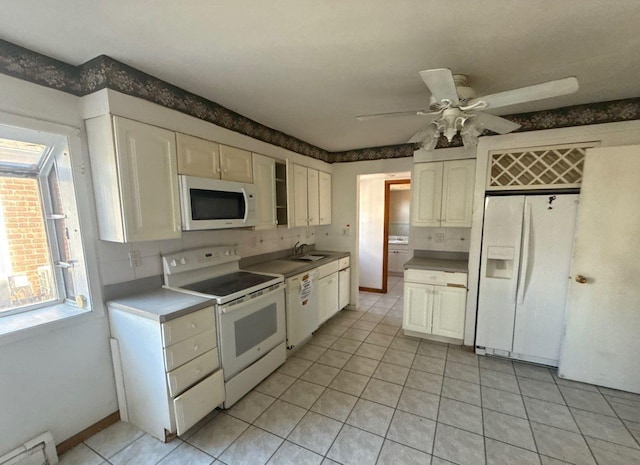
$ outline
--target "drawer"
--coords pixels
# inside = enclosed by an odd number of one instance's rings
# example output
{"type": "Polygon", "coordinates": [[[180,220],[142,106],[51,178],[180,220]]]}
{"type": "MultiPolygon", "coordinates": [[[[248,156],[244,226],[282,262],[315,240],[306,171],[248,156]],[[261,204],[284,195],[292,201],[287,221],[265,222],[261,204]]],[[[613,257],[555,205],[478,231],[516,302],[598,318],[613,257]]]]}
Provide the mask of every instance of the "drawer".
{"type": "Polygon", "coordinates": [[[225,396],[223,377],[223,371],[219,370],[173,400],[174,409],[176,422],[177,434],[181,435],[203,418],[211,411],[224,402],[225,396]]]}
{"type": "Polygon", "coordinates": [[[167,374],[167,380],[171,397],[175,397],[190,386],[214,371],[219,367],[219,363],[217,350],[214,349],[209,351],[193,360],[172,371],[167,374]]]}
{"type": "Polygon", "coordinates": [[[350,266],[350,257],[344,257],[339,260],[339,269],[341,270],[346,268],[350,266]]]}
{"type": "Polygon", "coordinates": [[[467,287],[467,273],[451,272],[446,272],[446,281],[447,285],[451,286],[460,287],[467,287]]]}
{"type": "Polygon", "coordinates": [[[166,371],[168,372],[199,356],[216,347],[216,333],[215,329],[210,329],[206,331],[189,338],[164,349],[166,371]]]}
{"type": "Polygon", "coordinates": [[[214,311],[213,307],[209,307],[169,321],[161,325],[163,343],[163,347],[167,347],[204,331],[215,329],[214,311]]]}
{"type": "Polygon", "coordinates": [[[319,278],[322,278],[331,274],[334,273],[338,272],[339,268],[339,262],[340,261],[336,260],[334,261],[329,263],[318,267],[319,274],[319,278]]]}
{"type": "Polygon", "coordinates": [[[405,282],[419,283],[422,284],[443,285],[446,285],[446,273],[442,271],[427,270],[413,269],[406,269],[405,272],[405,282]]]}

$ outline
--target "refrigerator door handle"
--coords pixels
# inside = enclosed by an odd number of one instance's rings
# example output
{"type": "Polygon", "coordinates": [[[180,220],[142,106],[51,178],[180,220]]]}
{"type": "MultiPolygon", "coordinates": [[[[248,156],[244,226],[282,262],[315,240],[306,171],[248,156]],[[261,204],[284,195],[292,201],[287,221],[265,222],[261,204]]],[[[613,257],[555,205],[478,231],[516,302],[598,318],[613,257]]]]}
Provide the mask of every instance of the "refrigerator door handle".
{"type": "Polygon", "coordinates": [[[524,235],[522,249],[523,252],[520,267],[520,274],[517,292],[517,304],[519,305],[523,303],[527,285],[530,249],[532,220],[531,217],[531,206],[525,201],[524,212],[524,235]]]}

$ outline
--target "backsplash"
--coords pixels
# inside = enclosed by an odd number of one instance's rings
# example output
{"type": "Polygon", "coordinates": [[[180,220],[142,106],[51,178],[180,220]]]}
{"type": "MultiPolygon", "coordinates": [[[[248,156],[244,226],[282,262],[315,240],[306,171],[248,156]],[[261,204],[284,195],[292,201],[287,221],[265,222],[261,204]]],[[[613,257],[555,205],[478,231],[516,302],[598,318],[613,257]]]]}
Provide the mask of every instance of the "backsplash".
{"type": "Polygon", "coordinates": [[[469,252],[469,245],[471,232],[471,228],[440,228],[412,227],[410,233],[410,241],[413,248],[424,250],[458,252],[469,252]]]}
{"type": "Polygon", "coordinates": [[[102,241],[98,241],[99,247],[99,263],[103,286],[118,283],[154,276],[163,275],[161,255],[187,249],[216,245],[236,245],[241,257],[253,256],[290,248],[298,241],[309,244],[315,244],[317,232],[315,226],[310,228],[276,229],[258,231],[238,229],[184,232],[181,239],[124,244],[102,241]],[[131,266],[130,253],[134,254],[139,253],[139,266],[131,266]]]}

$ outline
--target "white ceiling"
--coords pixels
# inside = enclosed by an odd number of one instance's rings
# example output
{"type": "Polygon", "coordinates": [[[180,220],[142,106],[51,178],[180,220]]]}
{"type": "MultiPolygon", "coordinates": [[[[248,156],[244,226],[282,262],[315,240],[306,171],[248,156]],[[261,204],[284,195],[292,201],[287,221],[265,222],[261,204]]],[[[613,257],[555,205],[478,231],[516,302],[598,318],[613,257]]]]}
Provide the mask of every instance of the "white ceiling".
{"type": "Polygon", "coordinates": [[[322,0],[178,0],[79,0],[1,1],[0,38],[76,65],[104,54],[207,98],[248,117],[330,151],[405,143],[422,124],[417,116],[359,122],[354,119],[357,114],[428,109],[428,91],[418,75],[418,70],[445,67],[470,76],[470,84],[481,94],[506,90],[575,74],[581,89],[574,95],[501,109],[498,115],[640,96],[640,4],[638,0],[322,0]]]}

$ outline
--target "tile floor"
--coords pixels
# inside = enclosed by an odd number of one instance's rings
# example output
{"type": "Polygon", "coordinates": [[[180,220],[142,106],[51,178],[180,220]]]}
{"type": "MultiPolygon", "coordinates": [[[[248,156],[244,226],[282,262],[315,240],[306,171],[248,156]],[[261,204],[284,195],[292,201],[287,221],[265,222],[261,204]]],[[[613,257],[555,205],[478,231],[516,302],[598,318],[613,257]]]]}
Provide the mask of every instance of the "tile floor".
{"type": "Polygon", "coordinates": [[[342,311],[281,367],[229,411],[215,411],[181,438],[164,445],[127,423],[119,422],[90,438],[60,458],[62,464],[154,464],[301,465],[312,464],[381,465],[483,465],[553,465],[572,464],[627,465],[640,464],[640,396],[560,379],[554,369],[477,356],[458,347],[403,337],[400,330],[402,311],[402,278],[391,278],[387,295],[361,293],[359,311],[342,311]]]}

